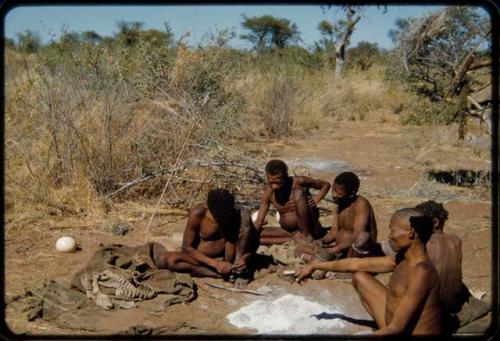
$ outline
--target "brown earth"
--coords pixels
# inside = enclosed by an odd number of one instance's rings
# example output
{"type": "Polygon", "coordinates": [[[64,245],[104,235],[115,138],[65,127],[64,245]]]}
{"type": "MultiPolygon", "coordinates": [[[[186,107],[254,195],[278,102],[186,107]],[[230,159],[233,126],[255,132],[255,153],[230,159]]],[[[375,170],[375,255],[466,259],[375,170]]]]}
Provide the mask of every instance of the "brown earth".
{"type": "MultiPolygon", "coordinates": [[[[263,139],[246,142],[241,148],[253,153],[261,159],[280,158],[299,165],[291,169],[299,174],[307,173],[331,182],[335,175],[339,173],[338,169],[317,169],[300,166],[301,162],[344,161],[361,176],[360,194],[368,198],[374,207],[379,228],[379,240],[386,240],[388,222],[393,211],[399,208],[413,206],[425,200],[432,199],[444,202],[451,215],[445,229],[463,240],[463,272],[464,282],[474,294],[491,299],[491,249],[492,227],[490,190],[483,186],[468,188],[435,183],[424,177],[427,170],[451,170],[455,169],[490,170],[491,162],[488,145],[474,146],[468,141],[456,142],[457,127],[426,127],[402,126],[396,123],[342,122],[331,120],[322,128],[312,132],[300,132],[292,137],[277,141],[263,139]]],[[[91,255],[99,243],[119,243],[129,245],[138,245],[146,242],[145,231],[156,201],[145,201],[140,203],[114,204],[115,210],[110,213],[127,223],[132,228],[126,236],[113,236],[103,225],[81,219],[77,225],[72,221],[54,217],[53,223],[37,229],[26,226],[24,231],[5,240],[5,297],[8,303],[5,313],[8,326],[15,334],[88,334],[92,332],[72,329],[60,329],[45,321],[28,322],[23,307],[22,297],[27,289],[40,286],[47,277],[66,283],[91,255]],[[53,245],[61,235],[74,235],[82,250],[68,254],[57,253],[53,245]]],[[[255,331],[234,328],[226,319],[226,315],[261,297],[208,287],[205,283],[225,284],[215,280],[197,279],[199,297],[191,303],[171,306],[163,316],[154,316],[148,313],[148,302],[139,309],[115,311],[108,314],[109,318],[98,321],[99,335],[116,333],[137,325],[152,327],[169,327],[169,333],[190,334],[250,334],[255,331]]],[[[350,284],[333,280],[309,281],[302,285],[288,283],[273,273],[262,273],[247,287],[254,290],[264,285],[274,288],[270,296],[277,297],[285,293],[293,293],[324,304],[333,304],[347,316],[369,319],[350,284]]],[[[162,243],[169,250],[179,249],[186,219],[185,212],[173,212],[162,208],[151,222],[149,239],[162,243]]],[[[331,333],[349,334],[369,328],[349,323],[347,329],[331,333]]],[[[321,219],[324,226],[330,226],[332,217],[326,212],[321,219]]],[[[325,200],[320,206],[331,210],[333,205],[325,200]]],[[[262,163],[254,165],[263,168],[262,163]]],[[[388,280],[385,274],[381,280],[388,280]]]]}

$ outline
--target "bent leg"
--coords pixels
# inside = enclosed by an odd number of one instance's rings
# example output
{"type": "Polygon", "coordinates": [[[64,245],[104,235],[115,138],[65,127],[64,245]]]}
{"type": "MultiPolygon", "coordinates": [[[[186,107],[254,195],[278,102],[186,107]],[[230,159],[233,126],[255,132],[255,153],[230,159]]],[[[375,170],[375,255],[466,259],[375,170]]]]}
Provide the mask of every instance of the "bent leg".
{"type": "Polygon", "coordinates": [[[297,221],[300,231],[306,240],[311,239],[316,236],[320,233],[321,226],[319,223],[318,217],[313,210],[309,205],[307,201],[307,195],[303,189],[297,189],[293,191],[293,196],[295,203],[295,209],[297,217],[297,221]]]}
{"type": "Polygon", "coordinates": [[[193,276],[198,277],[209,277],[220,278],[221,276],[216,272],[204,266],[195,259],[188,254],[183,252],[167,252],[160,255],[154,260],[159,269],[167,269],[176,272],[189,273],[193,276]]]}
{"type": "Polygon", "coordinates": [[[387,288],[383,285],[370,274],[365,272],[355,272],[352,277],[352,283],[360,298],[361,302],[367,311],[372,317],[380,328],[386,327],[385,316],[386,302],[387,288]]]}
{"type": "Polygon", "coordinates": [[[293,235],[289,232],[281,228],[270,227],[268,228],[263,228],[260,237],[260,245],[265,245],[282,244],[292,240],[293,235]]]}

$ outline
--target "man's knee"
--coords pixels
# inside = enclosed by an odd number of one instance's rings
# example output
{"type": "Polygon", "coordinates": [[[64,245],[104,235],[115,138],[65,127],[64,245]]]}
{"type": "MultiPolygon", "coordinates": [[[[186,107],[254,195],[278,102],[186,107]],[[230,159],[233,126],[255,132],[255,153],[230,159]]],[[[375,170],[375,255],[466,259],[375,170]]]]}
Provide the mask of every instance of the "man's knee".
{"type": "Polygon", "coordinates": [[[353,273],[352,278],[352,283],[355,289],[358,291],[360,287],[362,287],[365,282],[368,281],[371,276],[371,275],[366,272],[360,271],[361,272],[357,272],[353,273]]]}
{"type": "Polygon", "coordinates": [[[295,200],[302,200],[306,198],[306,194],[305,189],[301,188],[297,188],[293,190],[293,196],[295,200]]]}
{"type": "Polygon", "coordinates": [[[155,260],[157,267],[161,269],[172,269],[177,261],[178,257],[177,255],[170,253],[167,252],[158,256],[155,260]]]}

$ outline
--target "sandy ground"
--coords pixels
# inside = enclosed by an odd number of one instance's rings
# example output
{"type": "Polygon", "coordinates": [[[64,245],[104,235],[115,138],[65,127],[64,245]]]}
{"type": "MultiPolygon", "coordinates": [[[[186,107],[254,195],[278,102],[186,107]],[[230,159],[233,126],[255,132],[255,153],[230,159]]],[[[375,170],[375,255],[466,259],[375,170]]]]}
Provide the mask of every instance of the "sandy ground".
{"type": "MultiPolygon", "coordinates": [[[[465,283],[473,293],[491,299],[491,202],[489,189],[484,187],[468,188],[439,184],[426,180],[425,173],[429,170],[451,170],[456,169],[489,170],[491,164],[488,144],[473,145],[469,142],[456,142],[456,128],[444,127],[407,127],[395,123],[337,122],[332,120],[320,130],[299,134],[285,140],[275,141],[262,139],[246,143],[241,147],[266,159],[281,158],[296,165],[291,171],[300,174],[307,173],[331,182],[340,169],[333,166],[324,168],[324,161],[343,161],[342,165],[357,172],[361,179],[360,194],[368,198],[374,207],[379,229],[379,240],[386,240],[390,215],[398,208],[413,206],[428,199],[442,201],[451,214],[445,229],[461,238],[463,243],[463,277],[465,283]],[[305,163],[318,167],[303,167],[305,163]]],[[[88,334],[84,330],[60,329],[44,321],[27,322],[21,299],[15,300],[16,296],[22,296],[28,288],[40,286],[47,277],[66,283],[91,255],[99,243],[118,243],[138,246],[146,241],[144,233],[151,214],[127,215],[128,205],[124,203],[115,205],[132,228],[126,236],[113,236],[110,232],[89,225],[73,226],[60,221],[43,229],[32,230],[26,225],[26,232],[5,241],[5,294],[8,304],[5,311],[7,324],[14,333],[45,334],[88,334]],[[82,250],[69,254],[56,253],[54,242],[62,235],[74,235],[82,250]]],[[[226,291],[207,286],[206,282],[224,284],[218,280],[195,279],[199,286],[197,299],[191,303],[171,306],[163,316],[154,316],[148,313],[148,303],[144,304],[141,309],[114,311],[109,313],[109,318],[99,322],[100,334],[113,334],[137,325],[153,327],[170,327],[174,334],[253,334],[256,330],[235,328],[225,319],[228,314],[262,297],[226,291]]],[[[260,273],[248,288],[254,290],[266,285],[272,289],[269,297],[279,297],[287,293],[301,295],[309,300],[330,305],[347,316],[360,319],[369,319],[350,284],[334,280],[308,281],[301,285],[286,282],[274,273],[260,273]]],[[[179,249],[186,220],[185,216],[156,215],[151,225],[151,239],[160,242],[170,250],[179,249]]],[[[342,330],[332,330],[330,334],[350,334],[370,328],[347,322],[342,330]]],[[[324,226],[330,226],[332,218],[326,210],[321,219],[324,226]]],[[[331,203],[325,201],[319,205],[329,211],[334,207],[331,203]]],[[[379,277],[386,283],[387,274],[379,277]]],[[[144,203],[153,206],[155,202],[144,203]]]]}

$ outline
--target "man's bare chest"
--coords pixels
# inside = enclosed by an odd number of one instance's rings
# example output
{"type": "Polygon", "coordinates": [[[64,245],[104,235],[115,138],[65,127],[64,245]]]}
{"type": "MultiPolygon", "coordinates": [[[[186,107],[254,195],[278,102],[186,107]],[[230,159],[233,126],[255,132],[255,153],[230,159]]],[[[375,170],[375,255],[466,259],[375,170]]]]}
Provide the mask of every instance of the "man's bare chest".
{"type": "Polygon", "coordinates": [[[353,231],[353,228],[355,217],[354,209],[351,206],[344,209],[337,214],[337,225],[339,229],[340,230],[353,231]]]}
{"type": "Polygon", "coordinates": [[[217,223],[214,223],[214,222],[207,219],[207,220],[202,221],[200,225],[200,231],[199,229],[200,238],[204,240],[216,240],[221,239],[224,237],[222,235],[222,231],[217,223]]]}
{"type": "Polygon", "coordinates": [[[404,264],[400,264],[397,266],[390,279],[388,287],[388,294],[389,298],[398,300],[402,298],[406,294],[410,280],[410,271],[409,267],[406,263],[404,264]]]}

